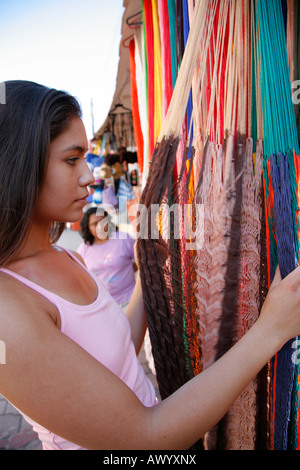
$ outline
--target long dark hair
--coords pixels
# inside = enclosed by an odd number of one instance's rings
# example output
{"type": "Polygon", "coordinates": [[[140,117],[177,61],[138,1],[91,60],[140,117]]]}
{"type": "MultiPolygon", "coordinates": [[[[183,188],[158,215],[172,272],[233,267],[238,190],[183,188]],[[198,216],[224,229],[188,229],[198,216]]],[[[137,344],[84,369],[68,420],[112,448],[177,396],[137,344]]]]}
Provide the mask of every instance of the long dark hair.
{"type": "MultiPolygon", "coordinates": [[[[65,92],[51,89],[33,82],[17,80],[5,82],[5,104],[0,104],[0,265],[4,265],[20,246],[28,233],[34,210],[46,171],[50,144],[53,140],[65,131],[71,118],[75,116],[81,117],[80,105],[75,98],[65,92]]],[[[56,242],[64,229],[65,224],[53,221],[50,230],[50,239],[52,243],[56,242]]]]}

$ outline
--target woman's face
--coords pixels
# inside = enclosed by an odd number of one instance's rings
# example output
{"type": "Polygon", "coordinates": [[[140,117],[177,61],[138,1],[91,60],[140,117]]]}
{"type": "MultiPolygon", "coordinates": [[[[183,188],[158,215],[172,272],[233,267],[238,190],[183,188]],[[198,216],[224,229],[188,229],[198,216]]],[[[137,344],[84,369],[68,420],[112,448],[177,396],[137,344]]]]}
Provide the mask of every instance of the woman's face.
{"type": "Polygon", "coordinates": [[[89,193],[87,187],[95,181],[85,160],[85,155],[88,149],[88,143],[84,126],[79,117],[75,117],[70,120],[69,125],[65,132],[54,140],[50,145],[49,159],[44,181],[41,188],[35,212],[35,220],[47,223],[55,221],[60,222],[74,222],[82,219],[82,210],[86,203],[86,199],[89,193]]]}
{"type": "Polygon", "coordinates": [[[99,242],[107,240],[109,227],[108,224],[107,219],[108,218],[103,215],[90,214],[89,219],[88,225],[90,233],[93,235],[95,242],[99,242]]]}

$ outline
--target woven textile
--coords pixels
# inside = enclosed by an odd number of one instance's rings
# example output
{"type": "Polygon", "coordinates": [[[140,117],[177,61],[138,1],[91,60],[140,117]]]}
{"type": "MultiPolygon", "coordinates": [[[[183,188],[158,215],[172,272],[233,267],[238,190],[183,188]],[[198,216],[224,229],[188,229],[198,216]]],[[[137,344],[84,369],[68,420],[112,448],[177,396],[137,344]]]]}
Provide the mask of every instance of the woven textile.
{"type": "MultiPolygon", "coordinates": [[[[295,53],[298,35],[298,23],[292,21],[293,15],[298,18],[298,5],[296,1],[266,0],[179,0],[143,0],[146,78],[147,128],[144,134],[144,143],[151,166],[143,169],[147,174],[140,202],[147,207],[146,231],[149,236],[137,240],[145,307],[158,382],[162,398],[167,397],[188,380],[208,367],[240,339],[256,320],[278,265],[283,277],[299,264],[299,144],[296,121],[297,113],[291,101],[291,81],[296,73],[295,53]],[[161,115],[161,128],[158,138],[154,137],[154,128],[161,115]],[[155,238],[149,234],[155,226],[155,238]]],[[[203,439],[205,449],[282,449],[299,447],[299,365],[291,360],[297,348],[296,338],[285,346],[246,388],[224,417],[203,439]]]]}

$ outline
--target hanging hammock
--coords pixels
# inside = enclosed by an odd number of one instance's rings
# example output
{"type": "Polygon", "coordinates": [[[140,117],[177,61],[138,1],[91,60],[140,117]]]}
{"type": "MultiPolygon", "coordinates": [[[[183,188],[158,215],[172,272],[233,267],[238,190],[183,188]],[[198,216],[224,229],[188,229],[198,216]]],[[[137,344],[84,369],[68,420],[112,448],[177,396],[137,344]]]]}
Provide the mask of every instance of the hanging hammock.
{"type": "MultiPolygon", "coordinates": [[[[159,135],[153,148],[149,173],[140,201],[147,209],[147,218],[138,242],[138,254],[146,315],[161,398],[165,398],[224,354],[256,321],[278,263],[283,277],[298,264],[299,241],[298,218],[299,147],[295,115],[291,99],[291,85],[281,0],[209,0],[169,2],[167,10],[165,1],[143,1],[145,16],[160,11],[159,22],[164,38],[170,38],[170,45],[162,54],[162,95],[166,91],[161,111],[164,117],[159,135]],[[170,102],[170,69],[172,73],[173,94],[170,102]]],[[[292,348],[289,342],[246,388],[224,417],[197,445],[209,449],[237,449],[296,448],[298,444],[298,368],[291,361],[292,348]]],[[[149,124],[154,130],[154,109],[148,93],[149,124]]],[[[150,25],[146,23],[145,29],[151,31],[150,25]]],[[[154,101],[154,88],[151,95],[154,101]]]]}

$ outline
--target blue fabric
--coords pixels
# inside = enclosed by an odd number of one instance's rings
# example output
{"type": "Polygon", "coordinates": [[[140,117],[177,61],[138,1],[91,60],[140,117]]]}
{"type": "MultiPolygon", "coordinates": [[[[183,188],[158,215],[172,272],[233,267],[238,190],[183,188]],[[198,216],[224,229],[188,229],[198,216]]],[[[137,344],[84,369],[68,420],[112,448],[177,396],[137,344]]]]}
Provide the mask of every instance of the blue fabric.
{"type": "Polygon", "coordinates": [[[91,164],[93,168],[101,166],[102,162],[103,164],[105,159],[104,157],[100,157],[97,155],[92,153],[88,153],[86,157],[86,161],[91,164]]]}
{"type": "MultiPolygon", "coordinates": [[[[277,158],[274,154],[270,157],[271,169],[271,177],[274,196],[274,212],[278,254],[278,262],[281,275],[282,278],[286,277],[290,272],[296,268],[295,246],[294,237],[294,225],[292,207],[292,197],[290,181],[289,163],[287,156],[279,153],[277,158]]],[[[284,345],[277,355],[277,363],[276,370],[281,373],[277,373],[276,388],[275,415],[274,440],[274,446],[275,450],[287,450],[289,439],[289,423],[291,415],[291,402],[295,370],[295,365],[292,360],[292,354],[293,352],[292,345],[294,338],[284,345]]]]}
{"type": "MultiPolygon", "coordinates": [[[[184,45],[186,48],[186,44],[188,39],[190,27],[189,22],[188,9],[188,5],[187,0],[183,0],[182,4],[183,12],[183,25],[184,41],[184,45]]],[[[192,116],[193,107],[192,100],[192,91],[190,91],[190,93],[187,105],[187,130],[188,134],[191,126],[190,138],[190,142],[192,142],[193,138],[193,123],[191,122],[192,116]]],[[[189,151],[188,156],[189,160],[191,156],[191,146],[189,146],[189,151]]]]}

